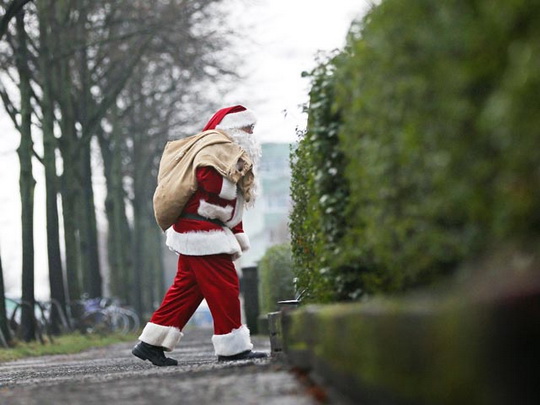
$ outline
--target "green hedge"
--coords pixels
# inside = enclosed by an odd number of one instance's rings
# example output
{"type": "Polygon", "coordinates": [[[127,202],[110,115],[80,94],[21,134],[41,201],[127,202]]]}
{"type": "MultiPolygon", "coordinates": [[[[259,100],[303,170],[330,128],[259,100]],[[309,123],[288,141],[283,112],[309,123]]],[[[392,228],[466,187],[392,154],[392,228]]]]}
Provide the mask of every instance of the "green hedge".
{"type": "Polygon", "coordinates": [[[346,262],[336,265],[336,258],[343,255],[342,238],[348,220],[346,210],[349,193],[348,183],[344,180],[345,161],[344,154],[340,149],[338,135],[341,123],[341,116],[333,108],[335,93],[334,71],[336,61],[339,55],[329,55],[325,56],[321,54],[318,66],[309,75],[312,81],[312,88],[310,95],[308,130],[301,138],[291,155],[291,194],[294,205],[290,218],[290,226],[295,274],[297,278],[297,287],[304,302],[355,299],[361,295],[357,274],[359,268],[358,263],[351,263],[346,262]]]}
{"type": "Polygon", "coordinates": [[[259,295],[260,313],[265,314],[279,310],[277,303],[278,301],[295,299],[295,293],[294,278],[292,268],[291,248],[289,244],[281,244],[270,247],[265,253],[260,262],[258,267],[259,273],[259,295]]]}
{"type": "MultiPolygon", "coordinates": [[[[303,173],[308,173],[305,189],[293,184],[292,193],[296,205],[291,222],[294,258],[299,273],[316,274],[317,262],[324,264],[327,285],[331,287],[344,268],[354,263],[348,296],[399,291],[430,283],[445,274],[454,273],[461,263],[504,243],[537,239],[540,227],[540,43],[540,2],[531,0],[385,0],[351,28],[347,47],[338,55],[323,63],[324,75],[315,73],[309,109],[308,131],[297,148],[308,157],[297,155],[297,182],[303,173]],[[325,222],[324,196],[330,191],[315,187],[316,174],[325,159],[331,160],[335,150],[342,151],[346,168],[329,180],[347,187],[346,220],[336,222],[333,233],[338,235],[339,254],[329,254],[320,230],[325,222]],[[339,142],[333,138],[326,151],[318,155],[313,134],[329,134],[339,127],[339,142]],[[306,218],[307,230],[298,225],[296,216],[306,218]]],[[[326,301],[328,295],[314,293],[315,300],[326,301]]]]}

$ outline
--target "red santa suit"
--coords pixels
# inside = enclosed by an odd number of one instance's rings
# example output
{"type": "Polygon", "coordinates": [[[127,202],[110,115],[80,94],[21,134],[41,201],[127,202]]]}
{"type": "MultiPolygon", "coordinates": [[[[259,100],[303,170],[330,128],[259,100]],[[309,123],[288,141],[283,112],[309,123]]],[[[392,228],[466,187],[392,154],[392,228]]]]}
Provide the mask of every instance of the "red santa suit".
{"type": "MultiPolygon", "coordinates": [[[[159,308],[155,311],[139,338],[142,342],[171,351],[177,344],[183,335],[182,330],[203,299],[206,299],[214,321],[214,333],[212,341],[217,356],[233,356],[253,349],[248,328],[241,323],[241,314],[239,296],[239,281],[233,261],[249,248],[249,240],[242,227],[242,217],[244,209],[244,199],[236,184],[221,175],[211,166],[196,168],[197,189],[188,201],[176,223],[166,231],[167,241],[169,248],[179,254],[177,273],[159,308]]],[[[254,124],[254,116],[250,111],[244,109],[233,121],[231,125],[241,127],[254,124]]],[[[217,126],[211,120],[205,129],[217,126]]]]}

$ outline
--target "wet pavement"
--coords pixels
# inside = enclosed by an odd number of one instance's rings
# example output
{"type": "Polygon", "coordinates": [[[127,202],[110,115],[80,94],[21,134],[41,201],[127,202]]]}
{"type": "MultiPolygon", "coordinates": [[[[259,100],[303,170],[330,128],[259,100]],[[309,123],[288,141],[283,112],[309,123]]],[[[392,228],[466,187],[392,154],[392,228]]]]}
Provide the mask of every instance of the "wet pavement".
{"type": "MultiPolygon", "coordinates": [[[[78,354],[36,357],[0,364],[0,404],[5,405],[113,404],[118,405],[129,404],[133,405],[146,404],[164,405],[173,404],[247,404],[306,405],[319,404],[326,394],[314,395],[313,388],[282,364],[271,359],[231,362],[217,362],[211,342],[212,329],[190,329],[186,334],[176,349],[167,355],[180,361],[177,367],[156,367],[131,355],[131,348],[136,342],[118,344],[103,348],[94,348],[78,354]]],[[[269,339],[264,336],[253,336],[255,350],[270,352],[269,339]]],[[[325,402],[337,404],[334,400],[325,402]]]]}

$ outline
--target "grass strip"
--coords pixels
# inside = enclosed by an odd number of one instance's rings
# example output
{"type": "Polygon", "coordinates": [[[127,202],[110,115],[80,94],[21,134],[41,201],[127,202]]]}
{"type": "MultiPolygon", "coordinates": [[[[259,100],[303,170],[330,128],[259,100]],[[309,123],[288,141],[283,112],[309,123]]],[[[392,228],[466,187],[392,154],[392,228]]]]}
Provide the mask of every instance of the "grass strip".
{"type": "Polygon", "coordinates": [[[97,334],[86,334],[75,333],[52,337],[52,341],[47,338],[44,343],[36,341],[27,343],[18,341],[14,343],[13,347],[7,348],[0,348],[0,363],[30,357],[59,354],[69,354],[78,353],[91,348],[107,346],[116,343],[132,341],[135,342],[139,334],[130,334],[126,335],[118,334],[103,335],[97,334]]]}

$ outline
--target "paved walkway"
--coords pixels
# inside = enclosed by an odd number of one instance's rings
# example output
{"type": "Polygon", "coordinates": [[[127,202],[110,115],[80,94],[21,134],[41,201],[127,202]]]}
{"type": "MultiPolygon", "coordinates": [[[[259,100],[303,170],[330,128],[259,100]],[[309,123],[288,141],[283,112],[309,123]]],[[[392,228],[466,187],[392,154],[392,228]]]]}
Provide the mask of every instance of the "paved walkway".
{"type": "MultiPolygon", "coordinates": [[[[124,343],[102,348],[95,348],[76,355],[58,355],[31,358],[0,364],[0,405],[18,404],[31,405],[89,404],[139,405],[146,404],[160,405],[177,404],[242,404],[311,405],[320,403],[307,387],[284,367],[269,359],[223,363],[216,361],[210,339],[213,331],[206,329],[193,329],[187,332],[177,349],[168,355],[180,361],[178,367],[156,367],[147,361],[143,362],[130,354],[133,343],[124,343]]],[[[255,349],[270,352],[268,338],[254,336],[255,349]]]]}

